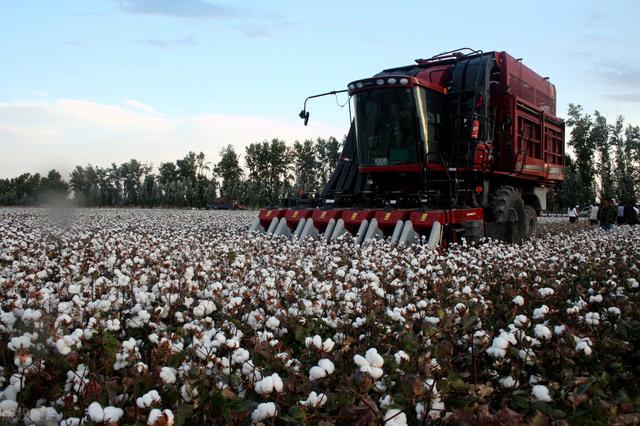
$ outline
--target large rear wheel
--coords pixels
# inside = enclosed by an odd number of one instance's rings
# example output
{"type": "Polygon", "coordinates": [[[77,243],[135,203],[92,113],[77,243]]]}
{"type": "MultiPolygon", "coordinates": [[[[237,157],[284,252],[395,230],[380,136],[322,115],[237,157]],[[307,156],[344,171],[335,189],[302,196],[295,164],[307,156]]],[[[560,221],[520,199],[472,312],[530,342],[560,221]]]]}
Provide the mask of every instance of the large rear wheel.
{"type": "Polygon", "coordinates": [[[506,185],[498,188],[493,198],[493,210],[495,222],[503,225],[504,232],[501,239],[507,242],[520,243],[528,237],[528,230],[526,214],[524,202],[519,191],[512,187],[506,185]]]}

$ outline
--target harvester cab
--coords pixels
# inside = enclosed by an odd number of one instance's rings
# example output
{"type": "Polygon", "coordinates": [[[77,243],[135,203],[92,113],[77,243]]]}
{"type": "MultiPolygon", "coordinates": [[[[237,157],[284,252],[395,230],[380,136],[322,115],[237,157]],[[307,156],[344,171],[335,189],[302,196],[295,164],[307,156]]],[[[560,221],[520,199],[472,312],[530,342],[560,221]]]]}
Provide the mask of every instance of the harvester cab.
{"type": "Polygon", "coordinates": [[[354,117],[336,168],[317,201],[318,207],[312,208],[303,203],[289,208],[262,209],[249,230],[289,238],[323,238],[328,241],[343,236],[351,236],[356,244],[364,244],[373,239],[385,239],[395,244],[428,243],[430,248],[464,239],[473,241],[487,236],[511,242],[520,242],[534,235],[537,225],[537,216],[546,208],[546,193],[564,179],[564,123],[555,116],[555,88],[548,80],[535,73],[505,52],[484,52],[467,49],[461,49],[414,61],[412,65],[384,70],[372,77],[350,82],[346,90],[328,92],[307,98],[300,116],[306,125],[310,117],[305,105],[309,99],[346,92],[353,103],[354,117]]]}

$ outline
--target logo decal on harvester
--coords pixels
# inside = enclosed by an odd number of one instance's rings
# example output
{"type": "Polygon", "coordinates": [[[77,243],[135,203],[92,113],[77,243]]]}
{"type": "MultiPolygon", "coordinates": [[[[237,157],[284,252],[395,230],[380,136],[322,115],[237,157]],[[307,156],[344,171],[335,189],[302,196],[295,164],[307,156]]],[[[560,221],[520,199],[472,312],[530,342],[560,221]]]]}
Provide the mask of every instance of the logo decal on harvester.
{"type": "Polygon", "coordinates": [[[326,211],[323,211],[320,216],[321,219],[325,218],[327,213],[326,211]]]}
{"type": "Polygon", "coordinates": [[[297,217],[299,212],[297,211],[294,212],[292,217],[295,218],[297,217]]]}
{"type": "Polygon", "coordinates": [[[270,210],[268,210],[266,214],[267,218],[268,217],[271,215],[272,211],[270,210]]]}
{"type": "Polygon", "coordinates": [[[388,220],[390,218],[391,214],[392,213],[385,213],[383,220],[388,220]]]}
{"type": "Polygon", "coordinates": [[[357,213],[352,213],[351,218],[351,220],[355,220],[357,217],[357,213]]]}
{"type": "Polygon", "coordinates": [[[421,216],[420,221],[426,221],[428,217],[428,214],[427,213],[423,213],[421,216]]]}

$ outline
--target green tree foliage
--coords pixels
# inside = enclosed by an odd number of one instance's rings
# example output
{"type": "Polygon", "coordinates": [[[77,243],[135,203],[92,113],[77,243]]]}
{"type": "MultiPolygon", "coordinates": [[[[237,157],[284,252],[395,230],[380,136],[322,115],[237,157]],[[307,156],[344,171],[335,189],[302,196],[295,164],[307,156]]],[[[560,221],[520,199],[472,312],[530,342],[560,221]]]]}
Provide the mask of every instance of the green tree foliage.
{"type": "Polygon", "coordinates": [[[625,129],[623,116],[618,116],[615,123],[608,125],[605,117],[597,111],[591,116],[583,111],[582,106],[570,104],[567,123],[571,128],[569,144],[574,150],[576,158],[567,160],[567,180],[555,190],[550,197],[550,209],[561,211],[567,206],[578,204],[582,206],[595,202],[596,198],[614,198],[625,204],[637,204],[640,185],[640,127],[629,125],[625,129]],[[597,185],[600,191],[594,191],[597,185]]]}
{"type": "Polygon", "coordinates": [[[64,202],[67,197],[69,186],[62,178],[59,172],[54,169],[48,172],[47,176],[43,177],[37,173],[33,174],[25,173],[17,177],[9,179],[0,179],[0,205],[36,205],[52,203],[64,202]]]}
{"type": "Polygon", "coordinates": [[[614,187],[611,154],[611,150],[612,140],[608,139],[611,126],[607,126],[606,118],[597,111],[595,111],[591,128],[588,138],[590,139],[589,144],[597,149],[599,156],[599,161],[597,165],[597,169],[600,179],[600,194],[606,198],[614,197],[614,187]]]}
{"type": "Polygon", "coordinates": [[[292,153],[291,149],[287,147],[284,141],[278,139],[274,139],[269,142],[265,141],[251,144],[246,148],[245,160],[248,170],[250,204],[259,205],[276,204],[290,192],[292,176],[290,170],[290,166],[292,158],[292,153]]]}
{"type": "Polygon", "coordinates": [[[622,186],[623,196],[628,195],[629,197],[629,202],[638,203],[638,191],[635,189],[640,188],[640,126],[636,126],[628,125],[625,131],[624,156],[627,160],[627,177],[624,181],[622,186]]]}
{"type": "Polygon", "coordinates": [[[579,195],[583,192],[583,187],[576,163],[569,155],[565,155],[565,172],[566,178],[564,182],[554,189],[548,196],[548,203],[547,207],[549,211],[560,212],[566,211],[567,206],[584,205],[586,204],[580,204],[582,197],[579,195]]]}
{"type": "Polygon", "coordinates": [[[583,189],[579,192],[578,205],[585,205],[592,202],[596,199],[595,182],[596,173],[595,168],[595,145],[594,138],[589,137],[593,123],[590,115],[585,113],[580,105],[569,104],[568,117],[567,124],[572,127],[569,141],[569,145],[574,149],[576,156],[576,170],[583,189]]]}
{"type": "Polygon", "coordinates": [[[242,183],[243,175],[243,171],[240,165],[239,157],[232,145],[228,145],[220,151],[220,161],[215,165],[214,170],[215,174],[222,180],[220,191],[221,196],[231,200],[239,200],[243,192],[242,183]]]}
{"type": "Polygon", "coordinates": [[[319,188],[322,189],[329,179],[336,167],[339,157],[342,146],[343,147],[346,140],[346,135],[341,144],[336,138],[332,137],[328,138],[329,139],[318,138],[316,142],[316,147],[318,163],[319,188]]]}
{"type": "Polygon", "coordinates": [[[610,126],[610,144],[615,153],[615,194],[611,194],[611,196],[615,195],[616,198],[625,203],[633,202],[635,198],[634,191],[633,177],[631,173],[633,168],[633,162],[631,158],[626,156],[630,153],[625,152],[625,138],[623,137],[624,127],[624,117],[618,116],[615,124],[610,126]]]}
{"type": "Polygon", "coordinates": [[[292,149],[294,178],[294,189],[300,194],[313,194],[318,191],[319,181],[319,164],[318,151],[311,140],[306,140],[303,142],[295,141],[292,149]]]}

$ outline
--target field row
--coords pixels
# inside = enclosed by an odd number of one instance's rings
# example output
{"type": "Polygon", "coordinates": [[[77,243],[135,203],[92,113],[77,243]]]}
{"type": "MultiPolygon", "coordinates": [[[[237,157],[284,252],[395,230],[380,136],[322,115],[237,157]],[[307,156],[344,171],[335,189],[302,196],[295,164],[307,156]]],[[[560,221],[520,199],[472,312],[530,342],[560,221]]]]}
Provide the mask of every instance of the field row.
{"type": "Polygon", "coordinates": [[[342,241],[331,243],[297,243],[246,235],[253,212],[141,210],[79,210],[51,212],[37,209],[0,209],[0,326],[2,367],[0,371],[0,418],[34,424],[50,421],[66,425],[92,421],[96,423],[201,424],[295,423],[356,424],[383,423],[394,425],[439,422],[506,421],[517,424],[543,417],[570,423],[637,421],[638,401],[640,314],[639,303],[640,228],[621,226],[608,233],[583,223],[570,226],[564,219],[542,219],[538,238],[519,246],[490,241],[476,246],[455,246],[437,253],[419,246],[396,248],[377,241],[362,250],[342,241]]]}

